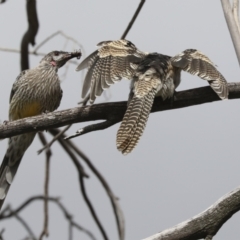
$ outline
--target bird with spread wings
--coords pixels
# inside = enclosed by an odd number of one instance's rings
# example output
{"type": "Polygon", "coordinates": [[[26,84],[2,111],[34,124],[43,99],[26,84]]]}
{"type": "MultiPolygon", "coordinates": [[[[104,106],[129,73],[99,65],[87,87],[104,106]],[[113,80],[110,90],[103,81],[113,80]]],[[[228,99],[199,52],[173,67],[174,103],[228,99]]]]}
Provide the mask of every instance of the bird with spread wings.
{"type": "Polygon", "coordinates": [[[117,40],[115,41],[105,41],[98,44],[99,49],[91,54],[77,67],[77,71],[88,68],[83,85],[82,95],[84,99],[89,91],[87,98],[91,103],[94,103],[96,97],[101,95],[104,90],[109,88],[110,86],[124,78],[132,80],[132,94],[130,92],[127,110],[117,133],[117,148],[124,154],[130,153],[136,146],[145,128],[154,100],[155,96],[161,96],[163,100],[173,97],[175,90],[181,82],[180,76],[182,70],[208,81],[211,87],[221,99],[228,99],[228,83],[209,58],[198,50],[192,49],[188,49],[173,57],[157,53],[147,53],[140,51],[132,42],[125,40],[117,40]]]}

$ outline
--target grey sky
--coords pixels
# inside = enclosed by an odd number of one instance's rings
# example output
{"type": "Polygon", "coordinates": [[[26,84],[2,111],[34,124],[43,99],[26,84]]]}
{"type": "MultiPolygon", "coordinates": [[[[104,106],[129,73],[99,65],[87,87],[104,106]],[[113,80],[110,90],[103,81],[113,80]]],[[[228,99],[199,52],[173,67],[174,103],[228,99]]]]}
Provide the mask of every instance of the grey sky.
{"type": "MultiPolygon", "coordinates": [[[[165,229],[191,217],[204,210],[219,198],[239,185],[240,179],[239,137],[240,133],[239,123],[240,119],[239,100],[228,100],[171,111],[160,112],[151,114],[143,136],[137,147],[131,154],[124,156],[116,149],[115,143],[118,124],[106,130],[91,133],[75,139],[74,142],[85,152],[106,178],[114,192],[120,199],[120,204],[124,212],[126,223],[126,239],[130,240],[143,238],[165,229]]],[[[195,48],[208,55],[229,82],[239,81],[239,67],[221,7],[220,1],[187,0],[179,1],[147,0],[145,5],[127,38],[143,51],[174,55],[188,48],[195,48]]],[[[79,41],[84,47],[85,53],[89,54],[96,49],[96,44],[101,41],[118,39],[122,35],[140,0],[117,0],[86,1],[42,0],[37,2],[40,27],[36,40],[37,44],[54,31],[61,30],[79,41]]],[[[61,196],[63,202],[79,223],[93,231],[98,239],[102,239],[80,195],[76,171],[67,156],[56,142],[53,146],[54,155],[51,162],[51,172],[50,195],[61,196]]],[[[44,153],[39,156],[35,153],[41,146],[37,137],[24,157],[13,185],[8,195],[6,203],[10,202],[14,208],[31,195],[42,193],[45,161],[44,153]]],[[[10,1],[0,6],[0,47],[19,48],[22,35],[26,31],[27,25],[25,10],[25,1],[10,1]]],[[[0,121],[7,119],[9,96],[12,84],[20,71],[19,54],[0,52],[1,73],[0,104],[0,121]]],[[[87,190],[110,238],[117,239],[117,233],[110,203],[101,186],[88,170],[91,177],[87,182],[87,190]]],[[[62,84],[64,94],[60,109],[75,107],[80,98],[82,75],[74,71],[75,66],[70,66],[67,77],[62,84]]],[[[55,206],[50,204],[50,239],[66,239],[68,226],[61,213],[55,206]]],[[[42,226],[43,204],[39,202],[32,205],[21,214],[31,225],[36,233],[40,233],[42,226]]],[[[234,240],[240,238],[239,226],[240,216],[238,212],[222,228],[214,239],[223,239],[234,240]]],[[[5,239],[21,239],[27,234],[20,224],[14,220],[2,222],[0,228],[6,227],[5,239]]],[[[130,83],[124,80],[110,89],[111,101],[127,100],[130,83]]],[[[182,82],[177,90],[189,89],[200,86],[206,86],[207,82],[183,72],[182,82]]],[[[44,47],[41,52],[63,49],[65,41],[58,37],[44,47]]],[[[68,134],[74,133],[78,129],[90,123],[76,124],[69,130],[68,134]]],[[[0,156],[4,156],[7,140],[1,141],[0,156]]],[[[83,234],[74,231],[75,239],[89,239],[83,234]]],[[[41,58],[31,56],[31,66],[35,66],[41,58]]],[[[73,45],[69,44],[65,50],[73,50],[73,45]]],[[[102,96],[97,102],[106,101],[102,96]]]]}

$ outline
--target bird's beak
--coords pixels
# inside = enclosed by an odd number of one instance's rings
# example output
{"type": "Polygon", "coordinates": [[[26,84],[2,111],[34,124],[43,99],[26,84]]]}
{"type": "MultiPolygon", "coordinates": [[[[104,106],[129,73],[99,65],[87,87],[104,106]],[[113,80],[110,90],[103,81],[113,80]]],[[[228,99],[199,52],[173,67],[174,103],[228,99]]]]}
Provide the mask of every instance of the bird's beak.
{"type": "Polygon", "coordinates": [[[71,52],[65,53],[62,57],[62,58],[59,62],[58,67],[62,67],[65,63],[71,59],[76,57],[77,59],[81,59],[80,58],[82,54],[80,50],[78,51],[71,52]]]}
{"type": "Polygon", "coordinates": [[[82,55],[80,49],[79,51],[71,52],[65,54],[63,58],[67,61],[71,59],[77,57],[75,58],[80,59],[81,55],[82,55]]]}

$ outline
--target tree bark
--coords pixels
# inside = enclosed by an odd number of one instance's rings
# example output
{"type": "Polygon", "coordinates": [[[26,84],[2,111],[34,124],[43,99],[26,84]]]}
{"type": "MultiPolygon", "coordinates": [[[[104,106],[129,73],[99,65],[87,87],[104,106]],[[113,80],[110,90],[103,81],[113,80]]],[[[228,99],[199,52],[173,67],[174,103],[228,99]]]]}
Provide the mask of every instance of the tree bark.
{"type": "Polygon", "coordinates": [[[190,219],[179,224],[173,227],[156,234],[143,240],[188,240],[207,239],[211,239],[218,231],[227,220],[232,217],[233,214],[240,210],[240,187],[239,187],[222,197],[216,202],[206,210],[190,219]]]}
{"type": "MultiPolygon", "coordinates": [[[[7,121],[0,125],[0,138],[6,138],[29,132],[40,131],[52,128],[56,128],[75,123],[99,120],[107,120],[106,128],[121,121],[126,110],[127,102],[113,102],[73,108],[32,117],[21,119],[16,121],[8,122],[7,121]]],[[[199,88],[177,92],[174,97],[175,99],[173,103],[171,100],[162,101],[160,97],[155,99],[151,112],[155,112],[182,108],[220,100],[210,87],[202,87],[199,88]]],[[[228,83],[229,91],[229,99],[236,99],[240,98],[240,83],[228,83]]],[[[92,129],[95,131],[104,129],[102,126],[101,127],[92,129]]]]}

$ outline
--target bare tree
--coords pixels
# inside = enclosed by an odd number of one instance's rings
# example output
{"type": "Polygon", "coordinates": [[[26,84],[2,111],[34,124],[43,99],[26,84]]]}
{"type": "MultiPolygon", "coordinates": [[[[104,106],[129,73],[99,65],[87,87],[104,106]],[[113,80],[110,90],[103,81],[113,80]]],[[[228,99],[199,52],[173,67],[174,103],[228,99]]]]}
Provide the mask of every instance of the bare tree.
{"type": "MultiPolygon", "coordinates": [[[[53,141],[48,143],[45,137],[45,133],[40,132],[39,137],[43,145],[39,152],[40,153],[45,149],[46,159],[46,166],[44,188],[44,194],[37,196],[32,196],[14,210],[9,204],[3,209],[0,215],[0,220],[6,219],[14,217],[24,226],[28,234],[28,239],[43,239],[44,236],[48,236],[48,215],[49,217],[48,204],[52,203],[56,204],[62,212],[69,225],[69,239],[73,239],[72,231],[75,228],[87,234],[90,239],[96,239],[92,233],[75,221],[72,215],[62,203],[59,197],[53,197],[49,195],[49,189],[51,146],[54,141],[58,141],[62,148],[68,155],[78,172],[79,188],[89,210],[102,235],[103,239],[107,240],[109,238],[100,220],[86,191],[85,181],[88,177],[87,171],[83,163],[94,173],[104,188],[112,206],[116,222],[118,234],[120,240],[124,239],[124,235],[125,231],[123,214],[118,202],[118,198],[114,194],[106,180],[94,166],[90,159],[70,140],[66,141],[63,139],[75,137],[80,133],[69,137],[65,133],[69,128],[71,124],[96,120],[104,120],[103,122],[89,125],[81,129],[81,135],[94,131],[105,129],[121,121],[126,110],[126,102],[112,102],[80,107],[49,113],[42,116],[38,116],[19,120],[11,122],[6,122],[0,125],[0,139],[11,137],[19,134],[36,131],[48,130],[53,137],[53,141]],[[44,218],[43,229],[39,237],[34,233],[23,218],[19,215],[23,209],[37,200],[43,201],[44,205],[44,218]],[[57,127],[67,126],[63,131],[58,130],[57,127]]],[[[145,240],[176,239],[212,239],[217,233],[222,226],[232,215],[240,210],[240,190],[239,187],[221,198],[206,210],[190,219],[179,224],[147,238],[145,240]]],[[[39,52],[40,47],[47,43],[52,38],[60,35],[80,46],[82,46],[77,41],[61,31],[56,32],[35,47],[34,51],[29,52],[28,48],[29,44],[35,45],[35,37],[38,31],[38,21],[36,4],[36,0],[27,0],[27,14],[29,26],[27,31],[22,38],[21,50],[0,48],[1,51],[18,52],[21,56],[21,70],[29,68],[29,54],[40,55],[45,55],[39,52]]],[[[172,106],[171,101],[163,101],[159,98],[156,98],[151,112],[170,110],[212,102],[219,100],[217,96],[211,91],[210,87],[204,87],[182,91],[176,93],[176,100],[172,106]]],[[[221,0],[225,16],[239,62],[240,62],[240,48],[239,43],[240,37],[238,12],[239,0],[234,0],[232,6],[228,0],[221,0]]],[[[236,99],[240,98],[240,84],[232,82],[228,84],[229,90],[229,99],[236,99]]],[[[145,0],[141,0],[139,5],[134,15],[121,38],[125,38],[141,10],[144,5],[145,0]]],[[[1,230],[0,237],[3,239],[4,230],[1,230]]],[[[73,60],[71,64],[77,64],[73,60]]]]}

